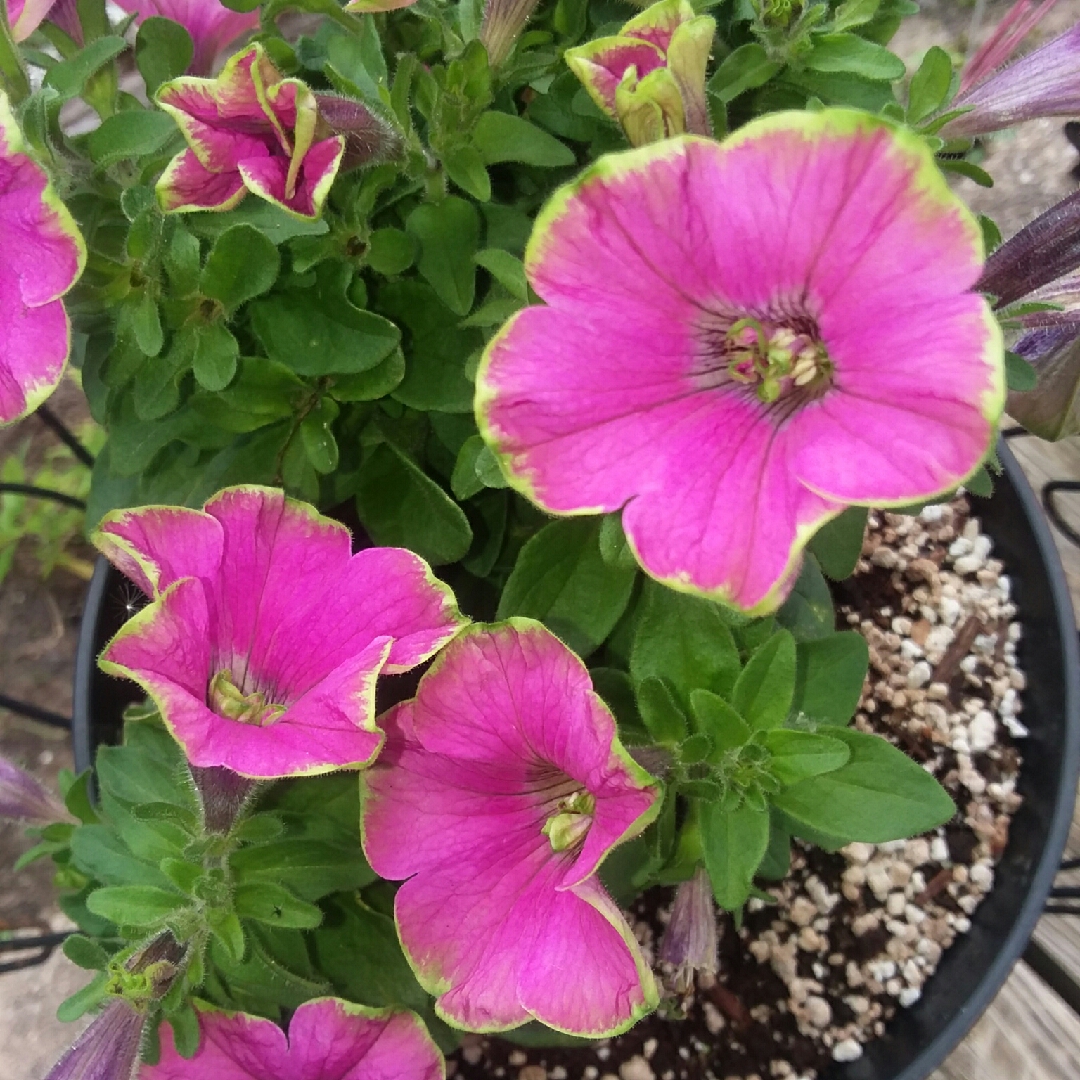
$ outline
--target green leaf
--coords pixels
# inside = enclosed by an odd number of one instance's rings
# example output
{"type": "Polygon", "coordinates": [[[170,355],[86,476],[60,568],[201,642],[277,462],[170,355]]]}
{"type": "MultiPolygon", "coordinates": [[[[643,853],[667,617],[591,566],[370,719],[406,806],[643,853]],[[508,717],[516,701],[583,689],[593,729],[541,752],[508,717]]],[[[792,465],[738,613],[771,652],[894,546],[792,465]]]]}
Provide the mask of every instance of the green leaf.
{"type": "Polygon", "coordinates": [[[657,743],[670,747],[677,745],[688,737],[688,728],[686,719],[676,702],[668,686],[659,678],[650,676],[641,681],[637,689],[637,704],[638,712],[648,732],[657,743]]]}
{"type": "Polygon", "coordinates": [[[573,165],[576,159],[574,153],[561,141],[519,116],[497,111],[488,111],[481,115],[472,134],[472,141],[486,164],[492,164],[511,161],[541,167],[561,167],[573,165]]]}
{"type": "Polygon", "coordinates": [[[59,95],[59,100],[65,101],[82,93],[87,83],[95,73],[129,47],[127,41],[122,37],[110,35],[96,39],[70,58],[53,65],[45,75],[44,85],[53,88],[59,95]]]}
{"type": "Polygon", "coordinates": [[[239,885],[235,891],[234,906],[236,913],[242,918],[250,918],[274,926],[297,929],[313,929],[321,924],[323,914],[316,905],[299,899],[288,889],[271,881],[261,881],[239,885]]]}
{"type": "Polygon", "coordinates": [[[238,917],[234,912],[217,909],[211,909],[206,912],[205,918],[213,934],[233,960],[238,962],[243,960],[246,950],[246,943],[243,928],[238,917]]]}
{"type": "MultiPolygon", "coordinates": [[[[698,764],[706,760],[714,750],[712,741],[708,735],[702,732],[697,732],[685,740],[678,748],[679,758],[682,764],[689,766],[698,764]]],[[[720,791],[719,784],[717,786],[717,795],[720,791]]]]}
{"type": "Polygon", "coordinates": [[[226,389],[214,394],[196,394],[190,399],[193,410],[210,424],[236,433],[250,432],[292,415],[294,403],[307,391],[304,383],[285,366],[261,357],[244,357],[240,359],[236,376],[226,389]]]}
{"type": "Polygon", "coordinates": [[[241,884],[270,881],[288,888],[303,900],[315,901],[332,892],[357,889],[371,883],[376,878],[363,856],[358,841],[349,845],[304,837],[284,839],[240,849],[231,856],[230,865],[237,881],[241,884]]]}
{"type": "Polygon", "coordinates": [[[623,529],[620,514],[616,512],[604,515],[601,520],[599,539],[600,553],[605,562],[611,566],[637,569],[637,561],[623,529]]]}
{"type": "Polygon", "coordinates": [[[945,50],[935,45],[927,51],[918,69],[912,78],[908,94],[907,121],[911,124],[918,124],[942,107],[948,99],[953,79],[953,68],[951,59],[945,50]]]}
{"type": "Polygon", "coordinates": [[[474,256],[477,249],[480,231],[479,217],[474,205],[452,195],[438,203],[423,203],[410,214],[406,222],[406,229],[420,244],[419,272],[449,309],[459,316],[467,316],[473,304],[475,284],[474,256]]]}
{"type": "Polygon", "coordinates": [[[728,103],[746,91],[760,87],[781,70],[784,64],[769,59],[764,47],[756,42],[739,46],[721,62],[707,84],[709,92],[722,102],[728,103]]]}
{"type": "Polygon", "coordinates": [[[89,970],[103,971],[107,968],[109,961],[109,955],[98,942],[80,934],[74,934],[66,939],[63,944],[62,949],[66,957],[79,967],[89,970]]]}
{"type": "Polygon", "coordinates": [[[472,531],[464,512],[440,487],[394,445],[383,443],[376,446],[365,456],[359,471],[356,504],[362,524],[377,545],[406,547],[416,552],[434,566],[459,561],[467,552],[472,542],[472,531]]]}
{"type": "Polygon", "coordinates": [[[1035,389],[1038,378],[1037,372],[1031,363],[1017,353],[1007,350],[1005,354],[1005,370],[1008,389],[1015,392],[1027,392],[1035,389]]]}
{"type": "Polygon", "coordinates": [[[906,72],[903,61],[887,49],[852,33],[834,33],[814,36],[811,50],[801,58],[806,66],[814,70],[827,73],[848,73],[872,80],[889,82],[902,78],[906,72]]]}
{"type": "Polygon", "coordinates": [[[340,375],[334,376],[328,391],[335,400],[346,402],[368,401],[381,398],[393,392],[401,383],[405,375],[406,368],[404,356],[399,347],[376,366],[364,372],[352,375],[340,375]]]}
{"type": "Polygon", "coordinates": [[[201,263],[199,240],[182,226],[177,226],[167,244],[163,256],[163,261],[175,296],[186,296],[194,292],[198,286],[201,263]]]}
{"type": "Polygon", "coordinates": [[[130,323],[139,349],[148,357],[156,357],[162,349],[164,338],[157,301],[148,289],[144,289],[130,310],[130,323]]]}
{"type": "Polygon", "coordinates": [[[89,983],[81,989],[64,1000],[56,1011],[57,1018],[62,1022],[68,1023],[78,1019],[97,1006],[106,996],[109,977],[108,972],[101,972],[89,983]]]}
{"type": "Polygon", "coordinates": [[[862,25],[872,21],[881,5],[881,0],[845,0],[837,8],[832,21],[833,29],[839,31],[862,25]]]}
{"type": "Polygon", "coordinates": [[[614,716],[618,725],[620,737],[626,742],[628,734],[631,742],[645,741],[647,733],[643,727],[638,711],[633,685],[627,673],[615,668],[594,668],[589,671],[594,690],[603,700],[614,716]]]}
{"type": "Polygon", "coordinates": [[[935,158],[938,165],[942,170],[964,176],[971,180],[981,187],[990,188],[994,187],[994,180],[985,170],[969,161],[960,159],[940,157],[935,158]]]}
{"type": "Polygon", "coordinates": [[[119,926],[150,927],[159,925],[179,909],[187,905],[189,901],[181,893],[152,886],[134,885],[108,886],[94,890],[87,899],[87,906],[92,913],[107,919],[119,926]]]}
{"type": "Polygon", "coordinates": [[[185,27],[169,19],[155,16],[146,19],[139,25],[135,45],[136,64],[143,78],[148,96],[153,98],[161,84],[184,74],[190,65],[193,55],[193,44],[191,36],[185,27]]]}
{"type": "Polygon", "coordinates": [[[194,347],[194,335],[180,333],[174,335],[168,351],[153,363],[145,364],[139,369],[134,382],[133,401],[135,412],[140,420],[148,421],[159,419],[175,411],[180,400],[180,382],[191,365],[194,347]]]}
{"type": "Polygon", "coordinates": [[[88,155],[95,164],[104,169],[122,160],[147,156],[160,152],[178,132],[175,121],[166,113],[147,110],[127,110],[107,118],[85,137],[85,147],[88,155]]]}
{"type": "Polygon", "coordinates": [[[705,690],[697,689],[690,694],[691,710],[698,730],[708,735],[712,742],[717,760],[728,751],[738,749],[749,741],[752,733],[751,728],[729,703],[717,695],[705,690]]]}
{"type": "Polygon", "coordinates": [[[446,149],[442,155],[442,161],[448,177],[468,194],[481,202],[488,202],[491,197],[491,181],[482,155],[473,145],[459,144],[446,149]]]}
{"type": "Polygon", "coordinates": [[[830,578],[837,581],[843,580],[853,573],[861,553],[868,514],[868,509],[863,507],[849,507],[837,517],[826,523],[810,540],[810,549],[816,557],[823,572],[830,578]]]}
{"type": "Polygon", "coordinates": [[[957,809],[948,794],[929,773],[881,737],[846,728],[835,728],[830,735],[846,743],[850,751],[849,762],[837,770],[802,781],[775,794],[772,802],[796,822],[848,842],[881,843],[913,836],[933,828],[950,818],[957,809]]]}
{"type": "Polygon", "coordinates": [[[745,803],[739,809],[725,812],[716,805],[700,805],[700,820],[704,859],[717,903],[726,910],[734,912],[740,910],[750,894],[754,875],[768,848],[770,827],[768,812],[754,809],[745,803]]]}
{"type": "Polygon", "coordinates": [[[332,902],[326,924],[313,935],[318,966],[349,999],[370,1007],[403,1006],[422,1012],[427,1009],[430,1000],[417,982],[401,950],[392,918],[378,913],[362,903],[342,897],[332,902]]]}
{"type": "Polygon", "coordinates": [[[791,632],[781,629],[753,654],[740,674],[732,692],[732,704],[737,713],[745,719],[753,730],[765,730],[781,726],[789,713],[795,688],[796,670],[796,644],[791,632]]]}
{"type": "Polygon", "coordinates": [[[829,587],[816,560],[811,554],[804,559],[803,568],[789,597],[776,614],[777,621],[792,632],[797,641],[807,641],[826,636],[833,632],[836,618],[829,587]]]}
{"type": "Polygon", "coordinates": [[[246,200],[235,210],[220,213],[208,212],[185,215],[185,223],[201,236],[213,239],[232,226],[242,223],[251,224],[277,245],[299,236],[318,236],[329,232],[329,227],[325,219],[321,218],[314,221],[293,216],[274,204],[258,198],[246,200]]]}
{"type": "Polygon", "coordinates": [[[508,252],[497,248],[488,248],[477,252],[474,258],[476,263],[488,271],[511,295],[524,302],[528,302],[528,285],[524,265],[520,259],[508,252]]]}
{"type": "Polygon", "coordinates": [[[325,261],[317,267],[318,285],[310,289],[276,293],[273,297],[254,301],[249,308],[252,328],[271,358],[304,376],[354,374],[374,368],[400,344],[400,331],[392,322],[375,313],[357,308],[345,296],[346,281],[343,269],[351,276],[351,269],[325,261]]]}
{"type": "Polygon", "coordinates": [[[260,231],[250,224],[238,224],[222,232],[214,244],[200,278],[200,288],[204,295],[217,300],[230,312],[249,300],[264,293],[272,287],[280,269],[280,257],[276,246],[260,231]]]}
{"type": "Polygon", "coordinates": [[[717,605],[703,599],[676,592],[652,581],[646,581],[631,652],[630,673],[637,684],[652,675],[666,680],[682,708],[689,708],[691,690],[702,688],[724,695],[730,693],[740,668],[738,651],[731,633],[717,605]]]}
{"type": "Polygon", "coordinates": [[[988,498],[993,495],[993,480],[985,464],[963,483],[966,490],[977,496],[988,498]]]}
{"type": "Polygon", "coordinates": [[[496,617],[501,620],[515,615],[539,619],[581,657],[587,657],[607,638],[626,608],[636,579],[636,567],[612,565],[603,560],[599,545],[602,517],[562,518],[547,524],[527,542],[521,550],[501,596],[496,617]]]}
{"type": "Polygon", "coordinates": [[[471,414],[473,410],[474,386],[466,375],[466,365],[470,356],[483,347],[483,338],[479,331],[460,328],[458,317],[441,301],[430,286],[416,279],[405,279],[389,283],[379,290],[377,300],[380,311],[408,330],[403,349],[406,359],[405,374],[394,394],[396,400],[418,410],[471,414]]]}
{"type": "Polygon", "coordinates": [[[338,413],[337,405],[331,399],[323,399],[318,408],[314,409],[303,419],[300,429],[301,438],[307,458],[318,473],[325,475],[332,473],[337,469],[339,461],[339,449],[331,426],[338,413]]]}
{"type": "Polygon", "coordinates": [[[847,745],[837,738],[795,730],[775,729],[765,733],[764,744],[773,755],[768,768],[782,785],[792,785],[802,780],[835,770],[846,764],[850,757],[850,751],[847,745]]]}
{"type": "Polygon", "coordinates": [[[865,638],[856,631],[843,631],[816,640],[800,643],[797,650],[797,669],[793,710],[818,723],[845,725],[850,721],[858,704],[868,667],[868,648],[865,638]]]}
{"type": "Polygon", "coordinates": [[[368,265],[377,273],[387,276],[400,274],[414,263],[418,248],[415,238],[402,230],[390,227],[375,230],[371,233],[365,258],[368,265]]]}
{"type": "Polygon", "coordinates": [[[192,366],[196,381],[207,391],[221,391],[229,385],[237,371],[239,347],[235,338],[223,323],[216,322],[195,327],[195,345],[192,366]]]}
{"type": "Polygon", "coordinates": [[[770,831],[767,851],[757,871],[757,875],[769,881],[779,881],[787,877],[790,869],[791,836],[781,821],[781,815],[775,811],[770,814],[770,831]]]}
{"type": "Polygon", "coordinates": [[[200,1028],[198,1015],[189,1000],[180,1009],[168,1015],[168,1021],[172,1029],[174,1045],[179,1056],[186,1060],[193,1058],[198,1049],[200,1040],[200,1028]]]}

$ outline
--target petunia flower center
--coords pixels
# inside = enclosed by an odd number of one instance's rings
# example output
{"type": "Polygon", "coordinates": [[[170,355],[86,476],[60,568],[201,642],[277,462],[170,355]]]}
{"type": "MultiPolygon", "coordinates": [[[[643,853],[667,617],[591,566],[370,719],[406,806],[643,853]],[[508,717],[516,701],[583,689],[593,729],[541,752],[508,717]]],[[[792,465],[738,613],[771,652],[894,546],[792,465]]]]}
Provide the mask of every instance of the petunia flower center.
{"type": "Polygon", "coordinates": [[[592,824],[595,800],[592,794],[581,789],[559,799],[553,808],[554,812],[548,816],[541,832],[548,837],[553,851],[561,852],[573,847],[583,840],[592,824]]]}
{"type": "Polygon", "coordinates": [[[823,345],[809,330],[774,324],[751,317],[736,320],[725,332],[721,347],[728,375],[735,382],[754,387],[758,397],[763,403],[770,404],[787,392],[797,390],[809,393],[825,388],[831,381],[833,366],[823,345]]]}
{"type": "Polygon", "coordinates": [[[271,725],[284,713],[286,706],[269,702],[264,691],[245,692],[235,684],[233,673],[227,669],[223,669],[214,676],[210,683],[208,694],[208,704],[213,711],[226,718],[261,727],[271,725]]]}

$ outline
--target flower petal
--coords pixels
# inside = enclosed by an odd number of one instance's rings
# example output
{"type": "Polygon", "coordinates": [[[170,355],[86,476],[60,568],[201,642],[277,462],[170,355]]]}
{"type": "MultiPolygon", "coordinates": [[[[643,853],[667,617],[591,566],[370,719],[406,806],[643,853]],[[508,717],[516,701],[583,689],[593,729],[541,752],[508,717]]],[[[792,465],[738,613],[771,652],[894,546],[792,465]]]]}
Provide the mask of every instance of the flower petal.
{"type": "Polygon", "coordinates": [[[630,67],[635,67],[638,79],[666,65],[663,50],[645,41],[621,35],[597,39],[565,51],[566,62],[577,76],[596,105],[612,119],[616,119],[616,89],[630,67]]]}
{"type": "Polygon", "coordinates": [[[199,1017],[200,1041],[196,1054],[190,1059],[181,1058],[175,1046],[171,1026],[164,1024],[160,1027],[161,1053],[159,1063],[153,1066],[143,1066],[139,1074],[140,1080],[284,1080],[283,1069],[288,1066],[289,1050],[285,1033],[271,1020],[245,1014],[220,1011],[200,1002],[196,1005],[199,1017]]]}
{"type": "Polygon", "coordinates": [[[304,157],[297,174],[295,190],[289,195],[289,160],[283,157],[259,157],[240,162],[240,172],[247,187],[253,193],[302,219],[310,219],[318,217],[340,165],[345,147],[345,139],[341,136],[334,136],[314,144],[304,157]]]}
{"type": "Polygon", "coordinates": [[[601,1039],[625,1031],[657,1006],[659,996],[653,975],[623,915],[594,875],[574,887],[572,893],[558,892],[540,924],[521,978],[519,992],[522,1005],[551,1028],[601,1039]]]}
{"type": "Polygon", "coordinates": [[[51,395],[63,375],[70,347],[70,325],[62,302],[58,300],[38,307],[26,307],[18,295],[18,284],[8,266],[0,266],[0,399],[0,424],[11,423],[31,413],[51,395]]]}
{"type": "Polygon", "coordinates": [[[211,581],[216,578],[223,552],[224,535],[220,522],[204,512],[176,506],[149,506],[115,511],[105,516],[92,536],[92,542],[124,575],[137,584],[148,597],[156,596],[182,577],[195,577],[211,581]]]}
{"type": "Polygon", "coordinates": [[[184,212],[201,210],[224,211],[234,208],[243,199],[247,192],[239,172],[211,172],[204,167],[192,150],[186,149],[174,157],[157,182],[155,189],[160,206],[166,212],[184,212]]]}

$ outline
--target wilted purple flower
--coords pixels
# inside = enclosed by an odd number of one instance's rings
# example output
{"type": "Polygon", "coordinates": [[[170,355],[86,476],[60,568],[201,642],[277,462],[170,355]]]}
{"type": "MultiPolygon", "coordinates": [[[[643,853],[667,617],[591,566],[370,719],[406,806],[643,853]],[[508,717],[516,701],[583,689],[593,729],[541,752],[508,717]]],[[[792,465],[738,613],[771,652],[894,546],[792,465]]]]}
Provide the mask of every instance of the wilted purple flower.
{"type": "Polygon", "coordinates": [[[962,94],[1008,62],[1024,39],[1056,4],[1059,0],[1016,0],[987,40],[966,63],[962,72],[959,89],[962,94]]]}
{"type": "Polygon", "coordinates": [[[949,110],[966,109],[965,113],[948,121],[938,132],[944,138],[970,137],[995,131],[1035,118],[1055,116],[1072,116],[1080,112],[1080,23],[1066,32],[959,93],[949,106],[949,110]]]}
{"type": "Polygon", "coordinates": [[[47,825],[68,818],[63,805],[43,785],[27,772],[6,759],[0,756],[0,818],[22,820],[35,825],[47,825]]]}
{"type": "Polygon", "coordinates": [[[669,923],[662,940],[660,950],[660,962],[674,966],[676,988],[684,993],[691,985],[696,971],[703,971],[714,975],[718,968],[718,929],[710,880],[704,867],[699,865],[693,877],[679,885],[669,923]]]}
{"type": "Polygon", "coordinates": [[[524,28],[538,4],[539,0],[486,0],[479,39],[486,47],[491,67],[498,67],[507,59],[517,38],[524,28]]]}
{"type": "Polygon", "coordinates": [[[1008,413],[1036,435],[1053,440],[1080,433],[1080,413],[1077,401],[1080,382],[1080,191],[1060,201],[1009,239],[992,254],[976,287],[992,296],[999,310],[1021,301],[1030,304],[1053,304],[1055,309],[1022,311],[1014,319],[1028,331],[1012,348],[1035,368],[1038,378],[1035,388],[1027,392],[1010,391],[1006,406],[1008,413]]]}
{"type": "Polygon", "coordinates": [[[48,1074],[45,1080],[132,1080],[137,1070],[141,1036],[146,1016],[125,1000],[116,997],[82,1033],[48,1074]]]}

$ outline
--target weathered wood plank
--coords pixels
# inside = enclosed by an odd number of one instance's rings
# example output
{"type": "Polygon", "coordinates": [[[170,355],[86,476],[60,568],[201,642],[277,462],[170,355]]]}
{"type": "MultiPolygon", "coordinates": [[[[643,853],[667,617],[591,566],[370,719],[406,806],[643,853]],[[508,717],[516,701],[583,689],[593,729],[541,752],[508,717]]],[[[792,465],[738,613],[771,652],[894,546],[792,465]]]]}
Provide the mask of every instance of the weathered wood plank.
{"type": "Polygon", "coordinates": [[[933,1076],[931,1080],[1068,1080],[1080,1076],[1080,1018],[1022,961],[1016,967],[992,1006],[977,1024],[968,1037],[933,1076]]]}

